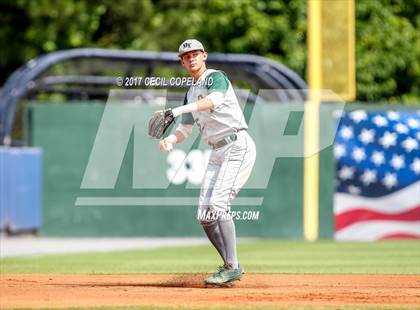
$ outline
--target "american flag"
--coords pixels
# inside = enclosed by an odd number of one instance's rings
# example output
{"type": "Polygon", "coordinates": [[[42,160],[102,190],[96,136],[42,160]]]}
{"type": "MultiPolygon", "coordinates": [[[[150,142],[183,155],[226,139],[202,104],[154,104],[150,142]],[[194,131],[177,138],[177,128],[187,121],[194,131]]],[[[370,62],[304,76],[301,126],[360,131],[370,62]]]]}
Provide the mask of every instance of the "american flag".
{"type": "Polygon", "coordinates": [[[334,197],[335,235],[335,240],[375,240],[397,238],[420,238],[420,129],[420,111],[406,111],[368,112],[363,109],[342,114],[334,146],[334,155],[337,161],[336,192],[334,197]]]}

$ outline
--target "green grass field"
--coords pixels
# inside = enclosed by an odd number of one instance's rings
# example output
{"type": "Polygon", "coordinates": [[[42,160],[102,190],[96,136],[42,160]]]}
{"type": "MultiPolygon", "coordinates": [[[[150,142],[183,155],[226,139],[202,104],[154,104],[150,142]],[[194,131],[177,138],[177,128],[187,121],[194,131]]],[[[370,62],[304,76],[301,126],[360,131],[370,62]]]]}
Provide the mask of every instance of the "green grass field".
{"type": "MultiPolygon", "coordinates": [[[[193,307],[186,308],[182,307],[103,307],[83,308],[85,310],[139,310],[137,309],[146,310],[182,310],[186,309],[191,310],[255,310],[259,309],[268,310],[290,310],[290,307],[266,307],[262,308],[248,307],[230,307],[226,308],[214,307],[209,306],[204,308],[200,307],[199,308],[193,307]]],[[[391,307],[393,308],[385,307],[339,307],[341,308],[333,307],[304,307],[306,306],[298,307],[293,307],[293,310],[338,310],[336,309],[345,310],[392,310],[413,310],[413,308],[401,307],[391,307]]],[[[17,309],[7,309],[10,310],[35,310],[32,308],[19,308],[17,309]]],[[[64,308],[66,310],[81,310],[82,308],[64,308]]],[[[45,309],[42,310],[51,309],[49,308],[45,309]]],[[[63,308],[59,309],[63,310],[63,308]]]]}
{"type": "MultiPolygon", "coordinates": [[[[255,310],[259,309],[268,310],[290,310],[290,307],[266,307],[262,308],[248,307],[231,307],[227,308],[213,307],[209,306],[204,308],[200,307],[199,308],[193,307],[186,308],[182,307],[120,307],[102,307],[84,308],[82,310],[139,310],[137,309],[146,310],[182,310],[186,309],[191,310],[255,310]]],[[[391,307],[393,308],[385,307],[339,307],[341,308],[333,307],[304,307],[306,306],[298,307],[293,307],[293,310],[334,310],[338,309],[343,310],[392,310],[413,310],[413,308],[401,307],[391,307]]],[[[64,308],[64,310],[81,310],[82,308],[69,308],[64,308]]],[[[21,310],[35,310],[32,308],[18,308],[21,310]]],[[[10,310],[18,310],[18,309],[7,309],[10,310]]],[[[43,310],[50,309],[48,308],[43,310]]],[[[60,309],[63,310],[63,308],[60,309]]]]}
{"type": "MultiPolygon", "coordinates": [[[[304,273],[333,274],[420,274],[420,241],[392,241],[369,243],[337,243],[330,241],[322,241],[314,243],[308,243],[296,241],[259,241],[250,243],[241,243],[238,247],[238,253],[241,264],[246,268],[247,272],[258,273],[284,273],[299,274],[304,273]]],[[[0,260],[0,274],[34,273],[79,274],[119,274],[142,273],[197,273],[213,271],[220,261],[214,249],[210,246],[204,246],[171,248],[117,252],[38,256],[11,258],[4,258],[0,260]]]]}
{"type": "MultiPolygon", "coordinates": [[[[248,243],[240,243],[238,249],[240,260],[245,267],[248,273],[329,274],[420,274],[420,241],[392,241],[369,243],[337,243],[330,241],[322,241],[314,243],[309,243],[294,241],[260,241],[248,243]]],[[[220,261],[213,248],[209,246],[184,247],[117,252],[38,256],[27,257],[5,258],[0,260],[0,274],[29,274],[33,273],[68,274],[127,274],[150,273],[201,273],[213,271],[220,261]]],[[[298,310],[345,309],[365,310],[384,309],[414,309],[401,307],[305,307],[294,307],[298,310]]],[[[139,307],[99,307],[97,308],[82,308],[106,310],[140,309],[139,307]]],[[[161,307],[148,307],[143,309],[149,309],[172,310],[185,308],[161,307]]],[[[224,309],[258,309],[256,308],[233,308],[229,307],[224,309]]],[[[279,309],[283,308],[263,307],[264,310],[279,309]]],[[[208,310],[217,308],[187,308],[208,310]]],[[[80,310],[81,308],[66,308],[80,310]]],[[[283,309],[290,310],[290,306],[283,309]]]]}

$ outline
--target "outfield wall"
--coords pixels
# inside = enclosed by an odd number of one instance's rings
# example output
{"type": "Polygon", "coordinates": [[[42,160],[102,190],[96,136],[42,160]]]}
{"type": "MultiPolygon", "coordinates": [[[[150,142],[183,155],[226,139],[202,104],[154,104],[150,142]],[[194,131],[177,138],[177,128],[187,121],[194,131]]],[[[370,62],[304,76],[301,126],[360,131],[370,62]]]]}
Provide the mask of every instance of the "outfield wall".
{"type": "MultiPolygon", "coordinates": [[[[83,178],[106,106],[102,104],[64,103],[29,104],[27,112],[27,138],[30,144],[43,148],[44,155],[44,201],[42,234],[53,236],[202,236],[202,231],[195,219],[199,190],[196,173],[191,172],[204,157],[208,148],[200,144],[198,139],[189,141],[180,146],[176,156],[191,153],[190,146],[196,150],[184,172],[179,172],[176,182],[160,188],[153,185],[163,182],[167,178],[170,167],[167,154],[159,153],[157,143],[146,136],[146,128],[149,117],[156,108],[142,105],[115,118],[115,123],[104,132],[114,138],[102,152],[110,164],[100,168],[110,168],[120,155],[116,141],[129,140],[114,186],[110,187],[101,181],[101,171],[97,171],[99,183],[105,185],[101,188],[81,188],[83,178]],[[88,197],[118,197],[132,198],[153,198],[166,197],[165,205],[141,205],[75,206],[76,200],[88,197]],[[134,118],[137,125],[129,131],[129,137],[119,128],[134,118]],[[170,200],[181,201],[170,197],[189,197],[190,205],[170,205],[170,200]],[[145,188],[143,184],[152,184],[151,188],[145,188]]],[[[257,144],[257,162],[247,188],[237,196],[249,205],[234,206],[234,210],[249,211],[259,211],[259,219],[250,221],[236,221],[238,236],[299,239],[303,237],[302,213],[303,173],[303,158],[286,156],[276,159],[266,187],[256,188],[255,184],[261,184],[267,172],[273,145],[281,144],[283,150],[293,148],[293,143],[302,145],[301,127],[302,113],[289,111],[296,109],[296,105],[266,105],[253,110],[249,132],[257,144]],[[254,197],[261,197],[262,205],[252,204],[254,197]],[[292,140],[280,140],[284,135],[292,140]]],[[[320,152],[320,238],[331,238],[333,233],[332,199],[334,190],[334,178],[335,170],[332,149],[330,145],[320,152]]],[[[322,135],[331,135],[335,122],[332,116],[333,105],[322,105],[321,110],[322,135]]]]}

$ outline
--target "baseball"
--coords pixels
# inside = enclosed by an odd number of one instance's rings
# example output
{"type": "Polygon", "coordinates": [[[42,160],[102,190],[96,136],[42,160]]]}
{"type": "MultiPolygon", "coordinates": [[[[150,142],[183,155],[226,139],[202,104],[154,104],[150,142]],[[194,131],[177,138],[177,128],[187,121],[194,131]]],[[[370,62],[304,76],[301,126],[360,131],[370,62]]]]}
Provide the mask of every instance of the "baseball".
{"type": "Polygon", "coordinates": [[[165,140],[164,141],[164,146],[166,151],[170,151],[173,150],[173,144],[165,140]]]}

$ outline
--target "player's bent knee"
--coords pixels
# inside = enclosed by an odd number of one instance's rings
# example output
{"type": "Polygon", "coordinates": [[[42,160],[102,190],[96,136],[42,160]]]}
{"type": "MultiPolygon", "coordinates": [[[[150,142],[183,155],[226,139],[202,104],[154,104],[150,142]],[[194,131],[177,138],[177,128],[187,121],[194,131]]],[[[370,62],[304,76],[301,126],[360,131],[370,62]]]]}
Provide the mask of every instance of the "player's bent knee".
{"type": "Polygon", "coordinates": [[[201,226],[205,228],[207,227],[211,227],[215,225],[217,225],[217,221],[213,220],[215,221],[209,220],[210,221],[204,220],[200,220],[199,222],[201,226]]]}

